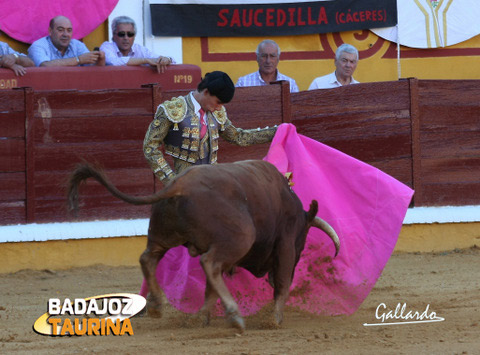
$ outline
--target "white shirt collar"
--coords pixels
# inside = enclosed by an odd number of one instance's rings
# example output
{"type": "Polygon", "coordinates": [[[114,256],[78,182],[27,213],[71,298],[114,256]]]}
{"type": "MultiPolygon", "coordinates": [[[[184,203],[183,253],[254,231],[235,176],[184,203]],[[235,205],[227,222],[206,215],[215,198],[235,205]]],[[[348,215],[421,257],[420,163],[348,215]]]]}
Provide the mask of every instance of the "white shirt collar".
{"type": "Polygon", "coordinates": [[[191,92],[190,93],[190,97],[194,107],[195,112],[198,113],[200,111],[201,107],[201,106],[195,98],[193,94],[194,94],[194,91],[193,91],[191,92]]]}

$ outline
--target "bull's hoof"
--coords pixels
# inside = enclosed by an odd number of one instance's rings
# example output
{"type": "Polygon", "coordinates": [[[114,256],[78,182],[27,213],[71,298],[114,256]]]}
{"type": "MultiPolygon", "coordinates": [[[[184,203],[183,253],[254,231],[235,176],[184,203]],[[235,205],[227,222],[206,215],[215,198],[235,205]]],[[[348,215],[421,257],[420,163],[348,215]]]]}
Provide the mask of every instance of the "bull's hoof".
{"type": "Polygon", "coordinates": [[[281,326],[273,319],[265,319],[261,321],[260,325],[261,329],[276,330],[281,329],[281,326]]]}
{"type": "Polygon", "coordinates": [[[245,331],[245,323],[242,317],[237,314],[233,314],[229,316],[229,322],[231,326],[237,329],[242,333],[245,331]]]}
{"type": "Polygon", "coordinates": [[[197,314],[198,317],[204,327],[209,326],[210,324],[211,314],[211,310],[204,306],[197,314]]]}
{"type": "Polygon", "coordinates": [[[276,323],[277,327],[279,327],[283,321],[283,313],[275,313],[274,318],[274,323],[276,323]]]}
{"type": "Polygon", "coordinates": [[[202,311],[201,311],[196,314],[191,316],[191,319],[193,319],[197,325],[204,327],[206,327],[210,325],[210,314],[208,314],[202,311]]]}
{"type": "Polygon", "coordinates": [[[210,325],[210,321],[211,317],[210,318],[210,313],[206,313],[208,314],[203,314],[202,317],[202,324],[205,328],[206,327],[210,325]]]}
{"type": "Polygon", "coordinates": [[[161,309],[155,308],[147,308],[147,313],[149,317],[156,318],[160,318],[162,317],[162,313],[161,309]]]}
{"type": "Polygon", "coordinates": [[[147,314],[151,317],[157,318],[161,318],[162,316],[162,303],[155,299],[149,297],[147,301],[146,310],[147,308],[147,314]]]}

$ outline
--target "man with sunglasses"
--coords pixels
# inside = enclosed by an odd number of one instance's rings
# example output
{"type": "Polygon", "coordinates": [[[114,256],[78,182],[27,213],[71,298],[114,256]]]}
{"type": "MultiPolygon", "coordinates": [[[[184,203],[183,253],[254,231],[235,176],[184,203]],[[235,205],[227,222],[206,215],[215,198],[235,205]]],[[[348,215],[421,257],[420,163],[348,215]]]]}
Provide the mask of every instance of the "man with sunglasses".
{"type": "Polygon", "coordinates": [[[141,65],[149,65],[155,68],[158,73],[163,73],[167,66],[174,63],[172,58],[165,56],[157,56],[147,48],[137,43],[134,43],[137,30],[135,22],[133,19],[127,16],[118,16],[112,22],[111,27],[113,36],[111,42],[105,42],[101,45],[100,50],[105,52],[107,65],[121,66],[128,65],[136,66],[141,65]]]}
{"type": "Polygon", "coordinates": [[[28,55],[34,62],[36,66],[69,66],[92,65],[105,66],[105,56],[103,52],[99,51],[90,51],[83,42],[72,38],[73,30],[71,21],[66,16],[58,16],[51,19],[49,26],[49,36],[41,38],[33,43],[28,50],[28,55]]]}
{"type": "Polygon", "coordinates": [[[143,148],[144,154],[155,175],[165,184],[172,180],[179,173],[192,165],[213,164],[217,163],[218,143],[219,137],[233,144],[243,146],[271,142],[276,131],[277,127],[250,129],[236,128],[228,118],[227,113],[223,104],[230,102],[234,95],[235,87],[231,79],[225,72],[215,71],[206,74],[195,90],[185,96],[175,97],[159,105],[155,116],[146,133],[143,148]],[[173,171],[162,153],[162,145],[165,149],[165,153],[173,157],[174,164],[173,171]]]}

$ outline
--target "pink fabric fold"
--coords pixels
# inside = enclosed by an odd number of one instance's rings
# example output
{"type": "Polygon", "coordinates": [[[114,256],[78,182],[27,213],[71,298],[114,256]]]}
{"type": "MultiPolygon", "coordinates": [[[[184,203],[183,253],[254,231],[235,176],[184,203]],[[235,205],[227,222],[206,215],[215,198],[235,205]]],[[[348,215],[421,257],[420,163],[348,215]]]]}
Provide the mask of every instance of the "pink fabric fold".
{"type": "Polygon", "coordinates": [[[50,20],[54,17],[61,15],[68,17],[71,20],[73,28],[73,38],[80,39],[86,36],[92,32],[101,24],[106,20],[117,4],[119,0],[85,0],[81,1],[73,0],[54,1],[48,0],[23,0],[19,1],[2,1],[0,4],[0,29],[11,37],[22,42],[28,43],[32,43],[40,38],[48,35],[48,29],[50,20]]]}
{"type": "MultiPolygon", "coordinates": [[[[397,241],[408,206],[413,195],[413,190],[380,170],[307,137],[298,134],[292,124],[284,124],[279,127],[265,159],[275,165],[281,173],[292,172],[295,191],[307,211],[313,198],[319,202],[318,216],[327,221],[338,233],[341,243],[339,255],[334,259],[335,248],[331,240],[320,230],[312,228],[307,237],[306,245],[296,269],[289,299],[287,304],[312,313],[328,315],[351,314],[356,311],[372,289],[389,259],[397,241]]],[[[176,308],[185,312],[197,312],[204,303],[205,276],[199,262],[199,257],[191,258],[185,247],[178,247],[170,250],[158,264],[156,276],[170,303],[176,308]]],[[[258,279],[242,268],[238,268],[236,274],[226,278],[227,285],[238,303],[243,315],[254,314],[273,299],[273,291],[264,278],[258,279]]],[[[146,296],[147,288],[144,281],[140,294],[146,296]]]]}

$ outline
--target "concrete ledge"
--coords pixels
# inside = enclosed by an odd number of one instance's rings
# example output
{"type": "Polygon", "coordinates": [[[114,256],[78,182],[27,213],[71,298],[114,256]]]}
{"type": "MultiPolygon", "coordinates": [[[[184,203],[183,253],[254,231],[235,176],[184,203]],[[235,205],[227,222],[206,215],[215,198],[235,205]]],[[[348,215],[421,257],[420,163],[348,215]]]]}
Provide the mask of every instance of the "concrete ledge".
{"type": "Polygon", "coordinates": [[[404,225],[399,236],[394,252],[436,252],[468,248],[475,246],[480,246],[480,222],[473,222],[471,223],[450,223],[416,224],[404,225]]]}
{"type": "MultiPolygon", "coordinates": [[[[146,233],[148,229],[148,219],[104,221],[69,223],[35,224],[0,227],[0,254],[2,258],[0,265],[0,273],[15,272],[22,269],[65,269],[100,264],[112,266],[139,266],[138,260],[146,245],[146,233]]],[[[480,244],[480,206],[415,208],[408,211],[394,252],[436,252],[467,248],[480,244]]]]}
{"type": "MultiPolygon", "coordinates": [[[[34,224],[14,225],[0,226],[0,243],[5,242],[25,242],[55,240],[120,237],[138,236],[145,235],[148,229],[149,219],[135,219],[133,220],[117,220],[99,221],[34,224]]],[[[419,207],[408,209],[407,213],[404,220],[404,225],[420,224],[447,223],[459,223],[480,222],[480,206],[447,206],[445,207],[419,207]]]]}
{"type": "Polygon", "coordinates": [[[139,257],[146,247],[146,236],[141,237],[124,237],[50,241],[38,242],[8,243],[0,243],[0,255],[2,255],[2,263],[0,263],[0,273],[6,273],[15,272],[24,269],[30,269],[39,270],[48,269],[57,270],[66,269],[74,267],[83,267],[98,264],[102,264],[110,266],[138,266],[140,273],[139,257]]]}
{"type": "MultiPolygon", "coordinates": [[[[0,243],[0,255],[2,255],[2,263],[0,263],[0,273],[15,272],[22,269],[67,269],[73,267],[80,267],[98,264],[103,264],[111,266],[139,266],[138,260],[146,245],[146,236],[134,236],[130,237],[117,237],[26,242],[14,242],[0,243]]],[[[475,223],[421,224],[403,225],[396,247],[395,252],[435,252],[466,248],[480,245],[480,222],[475,223]]]]}

